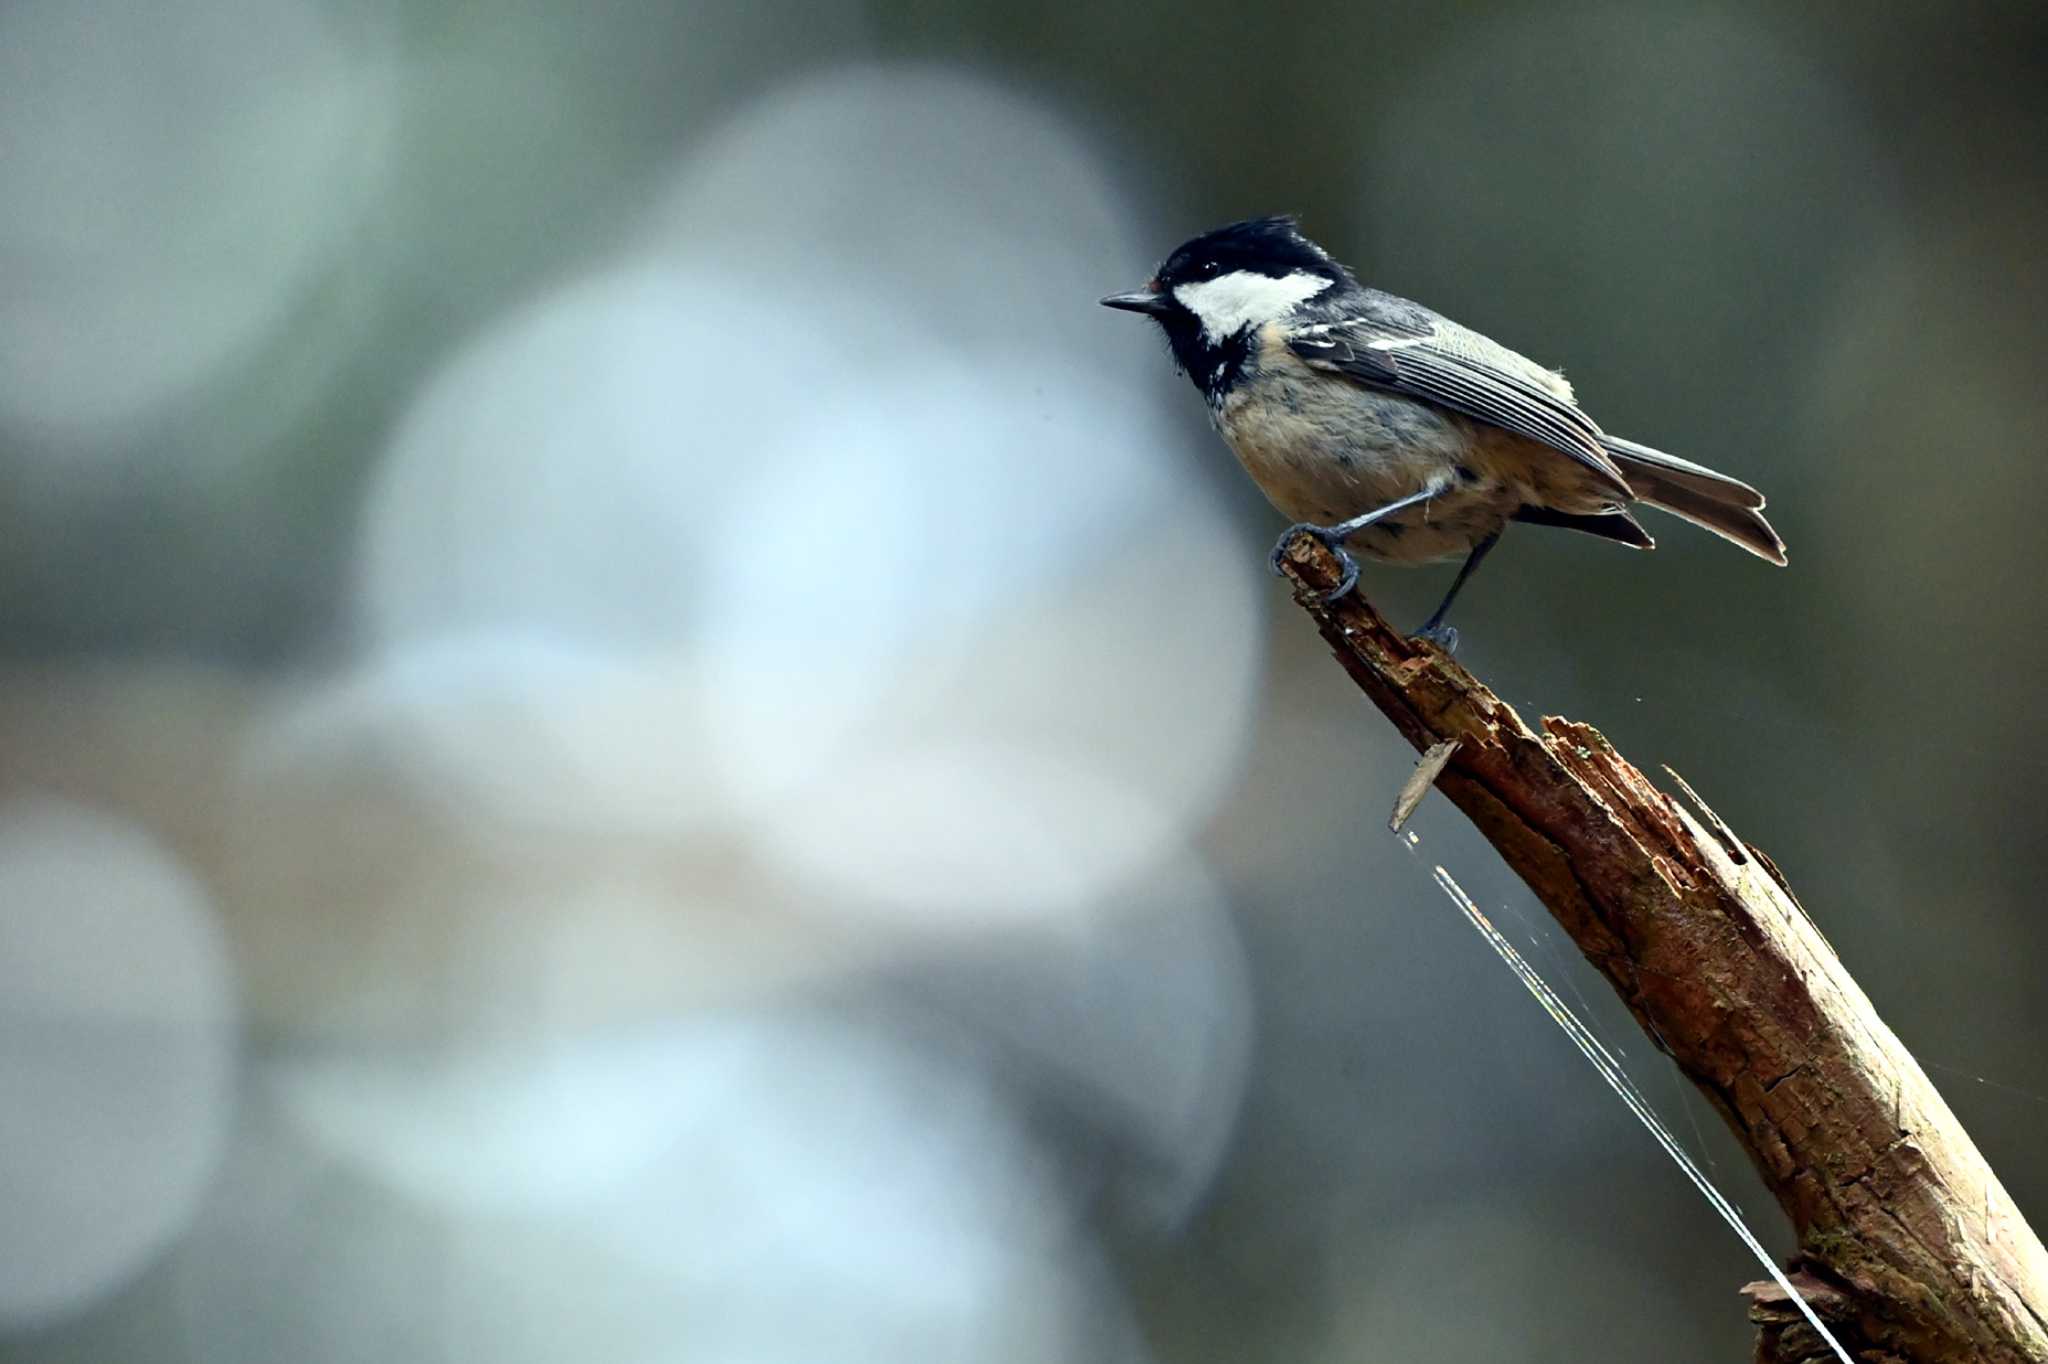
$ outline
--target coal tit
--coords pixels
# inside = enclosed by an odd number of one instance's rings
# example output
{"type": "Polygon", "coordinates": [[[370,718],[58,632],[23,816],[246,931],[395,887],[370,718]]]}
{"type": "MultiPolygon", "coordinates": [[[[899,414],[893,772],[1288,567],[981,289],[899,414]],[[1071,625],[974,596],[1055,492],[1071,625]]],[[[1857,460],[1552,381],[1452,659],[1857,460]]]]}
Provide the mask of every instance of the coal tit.
{"type": "Polygon", "coordinates": [[[1273,565],[1294,533],[1312,534],[1337,555],[1345,573],[1332,597],[1351,591],[1359,570],[1346,545],[1379,562],[1420,563],[1465,553],[1465,563],[1420,635],[1454,649],[1457,635],[1444,621],[1453,600],[1510,521],[1564,527],[1646,550],[1655,543],[1627,508],[1639,501],[1687,519],[1777,565],[1786,563],[1783,543],[1761,513],[1766,499],[1751,486],[1696,464],[1606,433],[1581,409],[1564,377],[1411,301],[1366,287],[1286,217],[1268,217],[1217,228],[1178,247],[1143,288],[1101,299],[1104,306],[1146,314],[1162,326],[1178,367],[1206,397],[1214,425],[1272,504],[1295,523],[1275,547],[1273,565]]]}

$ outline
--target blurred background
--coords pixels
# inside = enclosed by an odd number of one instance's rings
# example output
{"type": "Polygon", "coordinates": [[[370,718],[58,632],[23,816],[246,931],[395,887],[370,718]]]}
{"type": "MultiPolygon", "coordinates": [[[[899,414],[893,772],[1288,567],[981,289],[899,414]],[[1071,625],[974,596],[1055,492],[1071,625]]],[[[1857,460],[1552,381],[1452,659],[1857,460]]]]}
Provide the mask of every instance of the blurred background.
{"type": "MultiPolygon", "coordinates": [[[[4,1361],[1726,1360],[1746,1357],[1745,1254],[1430,883],[1441,861],[1589,1013],[1771,1246],[1789,1250],[1781,1218],[1714,1118],[1606,1001],[1525,891],[1435,796],[1400,843],[1383,826],[1412,755],[1356,693],[1263,566],[1278,521],[1231,462],[1150,327],[1094,306],[1206,226],[1285,209],[1368,279],[1565,368],[1604,425],[1759,483],[1792,553],[1782,573],[1667,518],[1652,556],[1554,532],[1516,532],[1460,605],[1464,660],[1520,707],[1593,721],[1645,768],[1668,762],[1781,865],[1881,1011],[1927,1066],[2038,1229],[2048,1217],[2043,671],[2048,605],[2036,517],[2048,484],[2048,10],[2033,6],[1708,3],[1245,5],[461,3],[456,0],[9,0],[0,10],[0,1361],[4,1361]]],[[[1444,588],[1451,568],[1367,572],[1367,594],[1411,624],[1444,588]]]]}

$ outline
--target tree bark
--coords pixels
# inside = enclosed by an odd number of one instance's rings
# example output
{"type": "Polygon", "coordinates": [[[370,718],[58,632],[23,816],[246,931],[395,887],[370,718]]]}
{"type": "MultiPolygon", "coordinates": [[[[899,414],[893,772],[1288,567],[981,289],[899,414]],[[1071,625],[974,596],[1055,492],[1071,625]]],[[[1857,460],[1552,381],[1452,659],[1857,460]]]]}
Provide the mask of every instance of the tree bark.
{"type": "MultiPolygon", "coordinates": [[[[1457,741],[1436,784],[1495,846],[1629,1007],[1650,1039],[1704,1092],[1740,1139],[1798,1235],[1795,1281],[1852,1355],[1875,1362],[2048,1362],[2048,1255],[1918,1064],[1881,1020],[1767,856],[1741,839],[1672,774],[1697,814],[1658,789],[1591,727],[1550,716],[1537,731],[1441,650],[1395,633],[1358,594],[1326,606],[1318,594],[1337,582],[1336,560],[1313,539],[1295,536],[1283,560],[1298,597],[1356,683],[1418,750],[1457,741]]],[[[1756,1359],[1784,1363],[1832,1357],[1771,1282],[1746,1286],[1760,1334],[1756,1359]]]]}

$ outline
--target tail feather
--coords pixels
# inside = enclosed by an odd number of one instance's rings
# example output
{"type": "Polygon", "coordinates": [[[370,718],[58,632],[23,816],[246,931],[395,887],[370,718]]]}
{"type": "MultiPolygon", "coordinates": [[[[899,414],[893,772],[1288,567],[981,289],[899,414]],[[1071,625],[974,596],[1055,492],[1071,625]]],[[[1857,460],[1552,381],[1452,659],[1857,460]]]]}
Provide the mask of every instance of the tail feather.
{"type": "Polygon", "coordinates": [[[1605,436],[1602,443],[1628,481],[1638,499],[1694,523],[1781,567],[1787,563],[1784,543],[1761,513],[1766,498],[1755,488],[1700,465],[1624,439],[1605,436]]]}

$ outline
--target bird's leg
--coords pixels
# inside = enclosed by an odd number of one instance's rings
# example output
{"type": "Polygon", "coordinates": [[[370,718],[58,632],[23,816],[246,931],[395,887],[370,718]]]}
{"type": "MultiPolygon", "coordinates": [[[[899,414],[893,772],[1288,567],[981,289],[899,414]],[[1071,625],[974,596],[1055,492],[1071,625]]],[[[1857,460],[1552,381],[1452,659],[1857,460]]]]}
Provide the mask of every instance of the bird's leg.
{"type": "Polygon", "coordinates": [[[1324,545],[1339,561],[1342,575],[1336,587],[1322,594],[1323,602],[1335,601],[1350,593],[1356,585],[1359,573],[1357,562],[1344,547],[1344,541],[1352,535],[1392,514],[1437,496],[1445,489],[1443,484],[1434,482],[1422,490],[1361,515],[1327,526],[1310,523],[1296,523],[1281,534],[1269,557],[1269,564],[1276,575],[1283,573],[1282,564],[1287,543],[1297,534],[1308,535],[1324,545]]]}
{"type": "Polygon", "coordinates": [[[1496,531],[1477,543],[1471,551],[1441,602],[1428,620],[1416,633],[1414,637],[1435,643],[1447,653],[1454,653],[1458,643],[1458,630],[1444,622],[1444,618],[1461,589],[1483,559],[1499,540],[1500,532],[1496,531]]]}

